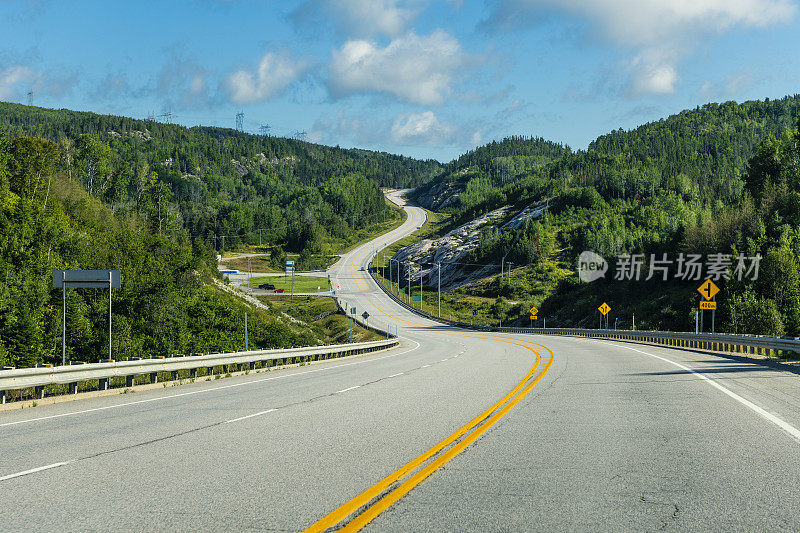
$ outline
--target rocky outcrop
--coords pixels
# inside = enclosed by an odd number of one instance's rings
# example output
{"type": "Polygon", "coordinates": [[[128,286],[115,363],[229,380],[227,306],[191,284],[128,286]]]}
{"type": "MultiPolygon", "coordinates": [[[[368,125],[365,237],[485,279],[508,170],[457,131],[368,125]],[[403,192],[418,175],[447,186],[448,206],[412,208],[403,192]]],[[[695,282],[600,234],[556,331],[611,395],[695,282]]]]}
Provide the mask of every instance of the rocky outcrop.
{"type": "Polygon", "coordinates": [[[421,190],[417,193],[412,193],[415,203],[431,210],[440,210],[458,203],[461,192],[463,192],[463,186],[457,183],[453,183],[446,181],[442,181],[425,190],[421,190]]]}
{"type": "Polygon", "coordinates": [[[409,270],[412,285],[419,284],[421,277],[424,285],[435,286],[441,273],[442,290],[449,290],[484,278],[499,273],[501,268],[499,264],[472,264],[469,259],[469,253],[478,246],[481,231],[488,227],[501,228],[519,228],[528,220],[540,217],[548,208],[547,202],[527,207],[514,216],[510,216],[510,206],[505,206],[473,220],[436,239],[425,239],[400,249],[392,259],[392,278],[397,279],[398,261],[400,270],[400,279],[407,283],[409,270]]]}
{"type": "Polygon", "coordinates": [[[395,279],[397,275],[398,261],[400,265],[400,280],[407,280],[409,270],[412,284],[419,283],[420,277],[425,285],[434,285],[438,282],[439,268],[441,268],[442,289],[451,289],[487,276],[499,270],[499,265],[476,265],[468,263],[469,253],[478,246],[480,231],[488,226],[497,226],[506,216],[510,206],[504,206],[457,228],[437,239],[425,239],[400,249],[392,259],[395,279]]]}

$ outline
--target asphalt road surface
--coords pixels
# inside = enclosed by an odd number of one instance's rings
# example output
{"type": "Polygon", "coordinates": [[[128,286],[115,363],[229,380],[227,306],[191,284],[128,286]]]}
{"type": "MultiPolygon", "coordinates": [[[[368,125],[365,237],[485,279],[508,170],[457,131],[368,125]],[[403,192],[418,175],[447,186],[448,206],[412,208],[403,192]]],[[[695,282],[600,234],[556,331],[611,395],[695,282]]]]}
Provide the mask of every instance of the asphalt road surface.
{"type": "Polygon", "coordinates": [[[346,255],[330,271],[339,295],[376,325],[396,327],[403,341],[399,348],[366,356],[189,385],[0,413],[0,530],[287,530],[364,527],[375,531],[800,530],[800,377],[791,373],[694,352],[618,342],[544,336],[477,333],[448,327],[421,318],[392,302],[361,269],[377,247],[408,234],[424,221],[424,211],[406,206],[410,217],[400,228],[346,255]]]}

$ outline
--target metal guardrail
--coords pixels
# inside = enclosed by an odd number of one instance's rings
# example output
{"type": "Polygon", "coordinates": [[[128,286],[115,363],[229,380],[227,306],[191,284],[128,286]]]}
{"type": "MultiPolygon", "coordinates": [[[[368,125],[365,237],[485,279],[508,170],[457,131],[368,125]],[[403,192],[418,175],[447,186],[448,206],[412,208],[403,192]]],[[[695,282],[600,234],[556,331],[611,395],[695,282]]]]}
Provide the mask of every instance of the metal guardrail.
{"type": "Polygon", "coordinates": [[[600,338],[661,345],[678,348],[697,349],[726,353],[757,354],[761,355],[787,353],[800,353],[800,339],[768,336],[724,334],[699,334],[684,332],[646,331],[586,329],[572,328],[546,328],[487,327],[482,329],[501,332],[522,333],[600,338]]]}
{"type": "Polygon", "coordinates": [[[315,361],[360,354],[386,349],[398,344],[399,338],[391,338],[359,343],[304,347],[285,349],[257,350],[241,352],[159,358],[101,363],[77,364],[54,367],[12,369],[0,370],[0,403],[6,403],[6,391],[35,387],[35,398],[43,398],[45,385],[68,384],[69,394],[77,393],[77,383],[83,381],[98,380],[100,390],[108,389],[109,379],[115,377],[126,377],[126,386],[133,386],[135,376],[149,374],[151,383],[157,382],[157,373],[162,372],[172,372],[174,378],[179,370],[189,370],[192,377],[196,377],[198,369],[235,366],[237,370],[252,369],[254,363],[261,362],[263,367],[266,361],[285,360],[289,364],[315,361]]]}
{"type": "Polygon", "coordinates": [[[378,280],[374,271],[370,268],[370,274],[383,291],[399,304],[419,315],[429,319],[456,327],[480,331],[554,335],[599,338],[654,344],[678,348],[697,349],[724,353],[762,355],[784,355],[788,353],[800,354],[800,338],[774,337],[770,336],[676,332],[590,329],[572,328],[538,328],[483,326],[440,318],[412,306],[402,300],[378,280]]]}

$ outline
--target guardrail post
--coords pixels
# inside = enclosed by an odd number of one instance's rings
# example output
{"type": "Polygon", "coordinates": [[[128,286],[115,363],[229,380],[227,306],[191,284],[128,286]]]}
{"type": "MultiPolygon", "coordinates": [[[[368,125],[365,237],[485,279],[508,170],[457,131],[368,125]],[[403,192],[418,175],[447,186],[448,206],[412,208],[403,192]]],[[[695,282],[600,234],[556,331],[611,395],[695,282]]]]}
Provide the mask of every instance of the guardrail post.
{"type": "Polygon", "coordinates": [[[108,378],[100,378],[98,381],[98,390],[108,390],[109,386],[109,382],[108,378]]]}
{"type": "Polygon", "coordinates": [[[77,382],[72,382],[68,384],[68,393],[72,395],[77,394],[77,382]]]}
{"type": "Polygon", "coordinates": [[[157,372],[151,372],[150,375],[150,383],[154,384],[158,382],[158,379],[157,372]]]}
{"type": "Polygon", "coordinates": [[[193,368],[191,369],[190,370],[190,376],[192,379],[196,379],[197,375],[197,368],[193,368]]]}
{"type": "Polygon", "coordinates": [[[44,399],[45,395],[45,393],[44,386],[36,386],[34,389],[35,393],[34,394],[37,399],[44,399]]]}
{"type": "Polygon", "coordinates": [[[5,391],[0,391],[0,405],[5,404],[6,402],[6,395],[5,391]]]}
{"type": "Polygon", "coordinates": [[[135,382],[135,375],[127,375],[129,376],[125,376],[126,380],[126,387],[133,387],[135,382]]]}

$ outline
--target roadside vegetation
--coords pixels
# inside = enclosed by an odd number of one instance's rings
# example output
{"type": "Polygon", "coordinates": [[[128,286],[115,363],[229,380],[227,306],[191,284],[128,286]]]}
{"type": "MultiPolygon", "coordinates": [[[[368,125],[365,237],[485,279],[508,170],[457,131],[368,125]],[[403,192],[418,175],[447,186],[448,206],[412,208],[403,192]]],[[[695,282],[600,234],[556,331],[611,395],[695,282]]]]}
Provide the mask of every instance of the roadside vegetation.
{"type": "MultiPolygon", "coordinates": [[[[335,300],[330,297],[303,296],[292,299],[287,296],[274,296],[270,295],[257,297],[261,302],[268,304],[273,311],[287,314],[309,326],[317,337],[324,340],[326,344],[339,343],[345,343],[350,341],[350,319],[338,310],[335,300]]],[[[353,335],[353,342],[365,342],[382,338],[377,333],[361,327],[354,320],[352,329],[353,335]]]]}
{"type": "MultiPolygon", "coordinates": [[[[262,244],[271,270],[283,271],[286,257],[294,258],[298,269],[325,268],[342,250],[403,220],[400,212],[386,203],[380,186],[410,186],[437,173],[440,164],[361,150],[341,150],[288,139],[255,136],[220,128],[190,128],[124,118],[0,103],[0,265],[4,281],[0,285],[0,365],[18,367],[61,362],[61,291],[52,288],[53,269],[120,269],[123,288],[112,291],[112,355],[113,359],[244,349],[244,312],[249,314],[251,346],[268,347],[315,344],[325,339],[284,316],[253,307],[218,286],[217,253],[262,244]]],[[[92,361],[108,357],[107,290],[74,289],[67,293],[67,360],[92,361]]]]}
{"type": "MultiPolygon", "coordinates": [[[[532,205],[547,206],[543,215],[515,229],[486,230],[470,257],[470,262],[499,265],[502,257],[515,266],[510,279],[494,276],[451,292],[453,300],[468,308],[471,298],[488,298],[481,306],[493,307],[486,319],[526,325],[532,304],[551,326],[598,327],[598,306],[605,301],[611,306],[609,326],[632,327],[634,314],[637,328],[694,331],[700,280],[661,280],[659,275],[648,281],[650,255],[673,259],[671,275],[674,279],[679,254],[700,254],[703,260],[713,254],[761,256],[758,279],[720,279],[715,331],[800,336],[800,134],[797,127],[800,114],[800,95],[777,100],[705,105],[629,131],[618,130],[597,138],[586,151],[563,151],[536,139],[486,145],[446,166],[445,174],[414,192],[424,206],[443,203],[436,190],[460,195],[442,209],[452,217],[441,233],[506,204],[516,211],[532,205]],[[580,285],[575,272],[578,255],[585,250],[595,251],[610,261],[606,279],[580,285]],[[644,254],[639,281],[615,281],[619,255],[644,254]]],[[[705,329],[710,330],[710,312],[706,312],[705,329]]]]}

